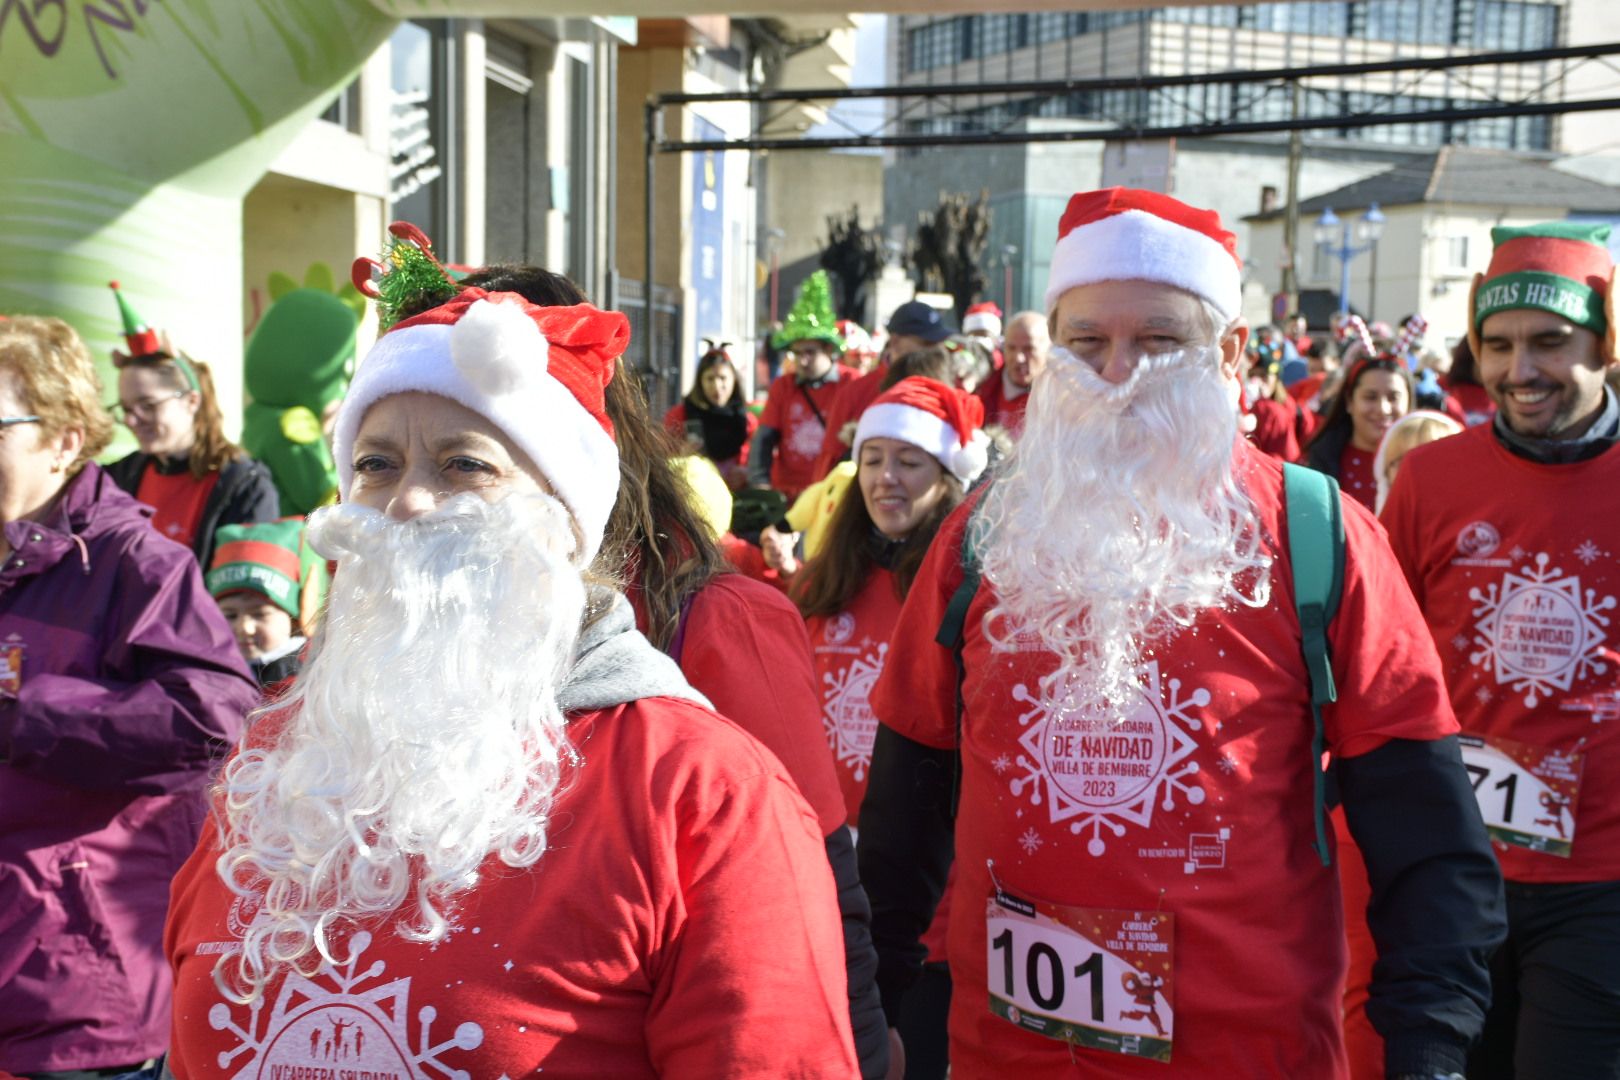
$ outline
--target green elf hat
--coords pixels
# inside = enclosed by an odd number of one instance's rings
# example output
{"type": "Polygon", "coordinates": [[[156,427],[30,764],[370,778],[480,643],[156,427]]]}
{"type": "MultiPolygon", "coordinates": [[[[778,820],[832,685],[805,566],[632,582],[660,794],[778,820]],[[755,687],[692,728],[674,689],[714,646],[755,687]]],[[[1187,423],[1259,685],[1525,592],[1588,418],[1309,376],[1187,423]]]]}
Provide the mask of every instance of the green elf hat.
{"type": "Polygon", "coordinates": [[[1608,249],[1610,225],[1565,221],[1522,227],[1492,228],[1493,254],[1485,274],[1476,275],[1470,297],[1469,339],[1478,355],[1479,329],[1490,315],[1501,311],[1526,308],[1551,312],[1606,339],[1611,356],[1614,350],[1614,263],[1608,249]]]}
{"type": "Polygon", "coordinates": [[[801,340],[816,340],[828,343],[835,352],[843,353],[846,344],[836,325],[837,320],[832,304],[828,278],[825,270],[817,270],[804,281],[782,328],[773,335],[773,343],[776,348],[784,348],[801,340]]]}
{"type": "Polygon", "coordinates": [[[204,583],[215,599],[234,592],[250,591],[262,594],[295,619],[300,619],[302,519],[293,518],[271,522],[222,526],[217,532],[217,549],[204,583]]]}
{"type": "Polygon", "coordinates": [[[195,369],[185,357],[165,345],[158,332],[136,313],[121,290],[119,282],[115,280],[108,282],[119,307],[127,351],[127,355],[121,363],[115,353],[115,366],[122,368],[128,362],[170,360],[180,371],[186,382],[189,390],[196,391],[199,385],[195,369]]]}

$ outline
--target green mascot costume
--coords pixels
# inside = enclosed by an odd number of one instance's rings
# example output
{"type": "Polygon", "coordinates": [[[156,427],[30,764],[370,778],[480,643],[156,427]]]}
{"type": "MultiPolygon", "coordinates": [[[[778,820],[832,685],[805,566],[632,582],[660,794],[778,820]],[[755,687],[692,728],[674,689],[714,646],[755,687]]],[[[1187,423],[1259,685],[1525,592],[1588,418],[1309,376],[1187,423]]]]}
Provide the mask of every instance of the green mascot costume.
{"type": "Polygon", "coordinates": [[[279,496],[283,516],[302,516],[333,499],[337,484],[336,469],[323,433],[322,419],[327,408],[343,396],[353,368],[362,300],[351,287],[334,294],[330,269],[314,267],[302,287],[287,289],[291,279],[271,283],[275,298],[248,339],[244,361],[244,385],[250,402],[244,408],[243,449],[270,468],[279,496]]]}

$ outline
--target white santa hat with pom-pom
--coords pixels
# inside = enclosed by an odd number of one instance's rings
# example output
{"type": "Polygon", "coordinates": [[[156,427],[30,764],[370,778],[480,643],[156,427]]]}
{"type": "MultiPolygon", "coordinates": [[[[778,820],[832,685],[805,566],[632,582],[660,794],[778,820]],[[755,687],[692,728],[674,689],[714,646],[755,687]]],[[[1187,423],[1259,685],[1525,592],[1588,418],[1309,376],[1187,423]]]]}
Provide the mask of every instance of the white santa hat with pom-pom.
{"type": "Polygon", "coordinates": [[[932,455],[965,485],[973,483],[988,464],[988,438],[983,431],[984,413],[982,400],[964,391],[925,377],[909,377],[884,391],[860,416],[853,446],[853,458],[858,462],[862,444],[873,437],[890,438],[915,445],[932,455]]]}
{"type": "Polygon", "coordinates": [[[333,446],[341,496],[347,498],[353,479],[353,446],[366,411],[381,398],[410,391],[444,396],[489,419],[526,455],[573,515],[584,539],[579,564],[588,563],[600,546],[619,486],[618,453],[604,405],[604,390],[629,340],[629,323],[621,313],[601,311],[591,306],[539,307],[517,295],[466,288],[446,304],[397,324],[383,335],[359,367],[336,417],[333,446]]]}

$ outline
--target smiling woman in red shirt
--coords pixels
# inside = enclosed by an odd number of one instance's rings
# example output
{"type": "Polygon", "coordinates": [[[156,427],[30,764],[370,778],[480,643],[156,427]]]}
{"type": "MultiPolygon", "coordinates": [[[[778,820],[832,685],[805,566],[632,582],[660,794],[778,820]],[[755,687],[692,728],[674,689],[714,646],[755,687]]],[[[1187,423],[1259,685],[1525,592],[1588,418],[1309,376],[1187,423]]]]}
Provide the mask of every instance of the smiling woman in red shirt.
{"type": "MultiPolygon", "coordinates": [[[[867,698],[883,669],[904,596],[941,522],[963,499],[964,488],[981,475],[988,457],[982,401],[965,392],[929,378],[906,378],[881,394],[861,416],[853,445],[858,490],[846,494],[834,516],[820,554],[808,563],[795,582],[795,597],[807,621],[828,744],[834,757],[851,828],[855,828],[866,789],[877,722],[867,698]]],[[[929,966],[897,1016],[889,1017],[907,1046],[907,1077],[943,1076],[947,1064],[945,1024],[951,986],[943,952],[946,905],[942,903],[928,934],[929,966]]]]}

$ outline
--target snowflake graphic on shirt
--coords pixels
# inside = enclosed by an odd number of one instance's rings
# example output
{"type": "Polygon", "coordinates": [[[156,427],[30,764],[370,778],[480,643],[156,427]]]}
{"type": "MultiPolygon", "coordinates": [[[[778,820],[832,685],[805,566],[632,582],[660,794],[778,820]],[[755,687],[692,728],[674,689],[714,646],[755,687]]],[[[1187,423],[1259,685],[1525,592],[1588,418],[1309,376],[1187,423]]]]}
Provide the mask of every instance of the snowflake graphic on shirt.
{"type": "Polygon", "coordinates": [[[790,411],[789,429],[784,435],[784,448],[788,454],[801,458],[816,458],[819,454],[825,437],[825,427],[810,410],[795,402],[790,411]]]}
{"type": "Polygon", "coordinates": [[[1588,539],[1575,549],[1575,554],[1585,565],[1589,566],[1593,563],[1607,554],[1599,548],[1593,540],[1588,539]]]}
{"type": "Polygon", "coordinates": [[[1034,855],[1044,843],[1044,838],[1031,826],[1020,837],[1018,842],[1027,855],[1034,855]]]}
{"type": "Polygon", "coordinates": [[[1193,710],[1208,706],[1212,696],[1202,687],[1183,697],[1181,680],[1172,678],[1163,687],[1157,660],[1138,668],[1139,686],[1123,709],[1104,709],[1089,704],[1071,708],[1074,694],[1065,693],[1049,706],[1024,683],[1013,686],[1013,700],[1030,707],[1018,720],[1024,730],[1016,763],[1022,773],[1010,781],[1011,794],[1028,798],[1032,805],[1045,806],[1051,824],[1066,822],[1074,836],[1090,830],[1087,850],[1094,858],[1106,851],[1105,833],[1121,838],[1129,825],[1149,826],[1156,806],[1172,811],[1178,795],[1194,806],[1207,797],[1198,779],[1198,762],[1187,760],[1197,747],[1189,732],[1203,727],[1193,710]]]}
{"type": "Polygon", "coordinates": [[[357,931],[347,963],[336,966],[325,963],[310,977],[288,970],[275,990],[273,1002],[268,991],[246,1006],[220,1001],[210,1008],[207,1021],[214,1030],[228,1032],[238,1042],[218,1055],[218,1066],[236,1080],[265,1077],[373,1076],[417,1080],[471,1076],[462,1066],[472,1063],[454,1051],[472,1051],[483,1045],[484,1033],[479,1023],[465,1022],[437,1040],[432,1033],[438,1011],[430,1004],[411,1010],[411,976],[384,979],[388,965],[379,959],[362,968],[363,957],[373,940],[369,932],[357,931]],[[412,1028],[418,1037],[412,1049],[412,1028]]]}
{"type": "Polygon", "coordinates": [[[1606,671],[1602,647],[1611,618],[1603,613],[1616,608],[1616,599],[1582,587],[1578,576],[1565,576],[1559,568],[1549,566],[1551,557],[1542,552],[1535,556],[1534,565],[1505,573],[1501,583],[1470,590],[1469,597],[1474,603],[1476,649],[1469,656],[1470,662],[1492,673],[1498,685],[1505,685],[1515,692],[1524,691],[1524,705],[1533,708],[1556,690],[1569,690],[1576,678],[1606,671]]]}
{"type": "Polygon", "coordinates": [[[823,716],[829,744],[839,764],[851,769],[856,780],[863,780],[870,766],[877,722],[869,703],[870,693],[882,671],[888,647],[887,643],[880,643],[875,650],[855,659],[841,672],[829,672],[824,675],[825,690],[823,716]]]}

